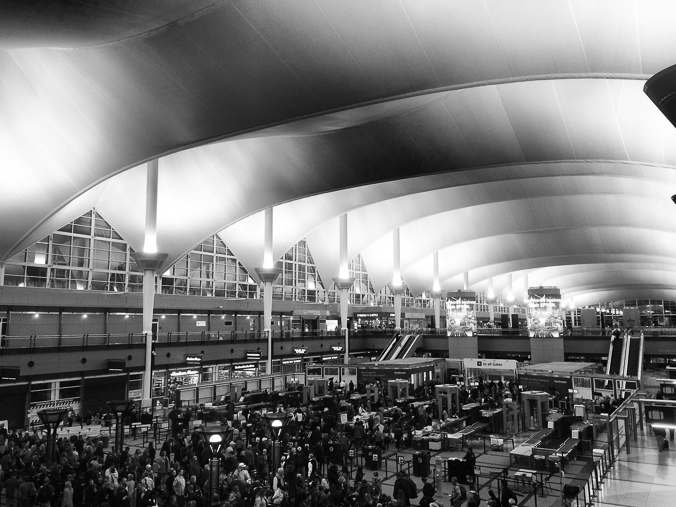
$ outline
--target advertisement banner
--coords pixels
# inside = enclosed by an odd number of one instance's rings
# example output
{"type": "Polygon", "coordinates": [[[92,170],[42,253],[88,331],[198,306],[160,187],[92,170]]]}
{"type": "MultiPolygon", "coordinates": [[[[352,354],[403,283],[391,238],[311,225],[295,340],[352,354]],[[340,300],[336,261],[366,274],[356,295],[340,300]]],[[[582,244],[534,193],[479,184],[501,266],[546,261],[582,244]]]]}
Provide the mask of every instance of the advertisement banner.
{"type": "Polygon", "coordinates": [[[530,337],[560,337],[563,331],[564,323],[564,313],[561,308],[561,297],[560,290],[555,287],[539,287],[528,289],[528,328],[530,337]]]}
{"type": "Polygon", "coordinates": [[[571,377],[560,377],[537,374],[521,373],[519,376],[519,384],[523,386],[523,390],[528,391],[541,391],[553,396],[557,391],[560,398],[563,399],[569,396],[569,392],[573,387],[571,377]]]}
{"type": "Polygon", "coordinates": [[[475,309],[476,305],[476,296],[474,292],[458,291],[447,293],[446,307],[447,311],[447,328],[448,336],[473,336],[476,334],[477,324],[476,313],[475,309]]]}

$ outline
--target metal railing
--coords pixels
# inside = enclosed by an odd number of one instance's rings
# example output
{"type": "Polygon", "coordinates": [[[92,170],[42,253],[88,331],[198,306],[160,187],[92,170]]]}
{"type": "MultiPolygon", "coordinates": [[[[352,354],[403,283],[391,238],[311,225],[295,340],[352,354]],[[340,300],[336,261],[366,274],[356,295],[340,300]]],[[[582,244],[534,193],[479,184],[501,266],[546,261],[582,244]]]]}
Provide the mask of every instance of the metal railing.
{"type": "MultiPolygon", "coordinates": [[[[92,334],[78,335],[51,335],[5,336],[0,337],[0,349],[74,348],[122,346],[127,347],[146,343],[144,333],[92,334]]],[[[159,333],[153,338],[156,344],[170,346],[174,344],[226,342],[232,343],[243,342],[263,342],[267,340],[267,334],[263,331],[204,331],[200,332],[177,332],[159,333]]],[[[298,330],[272,330],[272,340],[279,341],[301,339],[305,341],[322,340],[329,338],[343,339],[340,330],[331,331],[321,330],[308,331],[298,330]]],[[[511,337],[528,337],[528,329],[477,328],[476,332],[478,336],[511,337]]],[[[611,329],[587,328],[573,328],[572,334],[564,334],[564,338],[579,338],[609,335],[611,329]]],[[[391,337],[394,331],[390,328],[385,329],[365,328],[349,331],[352,336],[374,336],[391,337]]],[[[645,335],[647,339],[658,337],[676,337],[676,328],[645,328],[645,335]]],[[[448,332],[445,328],[402,329],[401,333],[421,332],[425,336],[436,336],[445,338],[448,332]]],[[[641,328],[634,328],[636,333],[641,328]]]]}

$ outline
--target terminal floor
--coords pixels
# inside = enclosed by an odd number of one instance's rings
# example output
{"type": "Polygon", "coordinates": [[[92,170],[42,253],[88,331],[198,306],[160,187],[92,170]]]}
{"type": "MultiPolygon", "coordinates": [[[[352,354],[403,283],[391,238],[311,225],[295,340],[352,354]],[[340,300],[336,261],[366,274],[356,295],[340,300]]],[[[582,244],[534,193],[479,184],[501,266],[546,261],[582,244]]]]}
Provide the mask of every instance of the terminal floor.
{"type": "MultiPolygon", "coordinates": [[[[676,505],[676,442],[670,442],[672,451],[658,452],[655,438],[645,431],[639,433],[637,442],[632,441],[631,453],[623,451],[613,467],[608,472],[599,490],[593,499],[595,507],[636,507],[669,506],[676,505]]],[[[545,488],[544,495],[539,489],[537,496],[530,492],[516,490],[520,507],[559,507],[559,476],[555,473],[550,479],[549,488],[545,488]]],[[[505,443],[505,451],[493,451],[487,444],[485,453],[482,439],[470,442],[477,457],[477,466],[494,467],[503,467],[510,466],[509,451],[512,443],[505,443]]],[[[383,454],[390,457],[378,472],[382,480],[384,494],[391,495],[396,477],[396,448],[391,444],[389,450],[383,454]]],[[[490,480],[482,476],[478,483],[483,506],[488,498],[488,490],[492,488],[497,495],[497,479],[490,480]]],[[[465,451],[430,451],[432,468],[437,457],[447,459],[452,457],[463,458],[465,451]]],[[[443,490],[437,496],[437,502],[444,507],[450,506],[449,494],[451,490],[450,482],[443,480],[443,490]]],[[[568,478],[580,471],[585,464],[581,459],[568,464],[568,478]]],[[[145,447],[140,438],[134,439],[127,437],[126,442],[132,449],[145,447]]],[[[416,451],[410,448],[400,450],[397,456],[403,456],[406,461],[411,460],[416,451]]],[[[515,446],[529,438],[531,433],[523,433],[515,437],[515,446]]],[[[410,474],[420,490],[423,484],[423,478],[410,474]]],[[[374,472],[363,467],[365,477],[370,483],[374,472]]],[[[510,477],[517,469],[526,467],[512,464],[510,471],[510,477]]],[[[417,499],[411,503],[416,505],[423,495],[419,494],[417,499]]],[[[583,506],[581,493],[579,506],[583,506]]],[[[431,476],[425,480],[433,481],[431,476]]]]}

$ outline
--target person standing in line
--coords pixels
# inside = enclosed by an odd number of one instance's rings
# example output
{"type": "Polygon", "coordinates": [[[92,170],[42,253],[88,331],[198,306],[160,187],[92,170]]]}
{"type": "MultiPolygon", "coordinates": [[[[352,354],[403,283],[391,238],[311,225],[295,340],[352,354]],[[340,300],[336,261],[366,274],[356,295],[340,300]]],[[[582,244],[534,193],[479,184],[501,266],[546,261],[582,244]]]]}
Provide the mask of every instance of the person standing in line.
{"type": "Polygon", "coordinates": [[[666,445],[668,445],[665,440],[666,436],[666,429],[659,427],[653,427],[653,432],[656,438],[658,450],[660,452],[665,449],[666,445]]]}

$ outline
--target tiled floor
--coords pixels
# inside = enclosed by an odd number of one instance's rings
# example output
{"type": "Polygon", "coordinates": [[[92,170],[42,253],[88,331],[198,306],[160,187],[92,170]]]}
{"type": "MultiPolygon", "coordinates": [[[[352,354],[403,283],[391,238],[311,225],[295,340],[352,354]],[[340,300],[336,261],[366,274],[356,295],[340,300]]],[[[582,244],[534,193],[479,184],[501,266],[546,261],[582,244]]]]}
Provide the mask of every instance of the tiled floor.
{"type": "Polygon", "coordinates": [[[639,433],[637,442],[632,442],[632,447],[630,453],[623,452],[610,471],[599,492],[595,503],[596,507],[627,506],[645,507],[662,506],[666,507],[676,505],[676,449],[676,442],[672,441],[670,451],[658,452],[655,438],[645,432],[639,433]]]}

